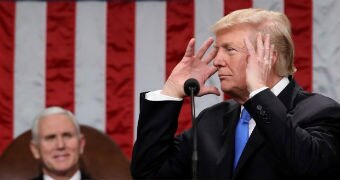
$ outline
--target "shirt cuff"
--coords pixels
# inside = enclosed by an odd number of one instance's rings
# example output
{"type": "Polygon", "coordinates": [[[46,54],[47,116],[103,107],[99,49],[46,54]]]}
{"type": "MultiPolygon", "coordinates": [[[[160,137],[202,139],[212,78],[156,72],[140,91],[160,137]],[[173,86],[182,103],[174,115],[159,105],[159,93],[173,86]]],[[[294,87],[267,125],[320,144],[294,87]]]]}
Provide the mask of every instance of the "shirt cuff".
{"type": "Polygon", "coordinates": [[[180,101],[184,100],[181,98],[177,98],[169,96],[162,94],[161,95],[161,90],[156,90],[158,91],[152,91],[145,94],[145,99],[151,101],[170,101],[168,100],[173,101],[180,101]]]}
{"type": "Polygon", "coordinates": [[[264,87],[257,89],[253,91],[249,94],[249,98],[252,98],[253,97],[260,92],[268,88],[269,87],[264,87]]]}

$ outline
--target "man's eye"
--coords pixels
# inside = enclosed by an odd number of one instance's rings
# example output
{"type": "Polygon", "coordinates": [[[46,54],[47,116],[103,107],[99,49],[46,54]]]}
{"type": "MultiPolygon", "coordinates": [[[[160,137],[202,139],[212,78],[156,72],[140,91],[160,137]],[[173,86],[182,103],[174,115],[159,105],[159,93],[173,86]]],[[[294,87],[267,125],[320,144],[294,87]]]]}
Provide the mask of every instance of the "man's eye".
{"type": "Polygon", "coordinates": [[[46,141],[51,141],[55,139],[55,136],[48,136],[44,138],[46,141]]]}
{"type": "Polygon", "coordinates": [[[70,133],[66,133],[62,135],[64,136],[62,137],[67,138],[72,138],[74,135],[70,133]]]}
{"type": "Polygon", "coordinates": [[[231,47],[227,47],[226,49],[225,47],[226,53],[229,53],[227,54],[232,55],[236,53],[238,51],[236,49],[231,47]]]}
{"type": "Polygon", "coordinates": [[[227,51],[229,52],[236,51],[236,49],[230,47],[226,49],[228,50],[227,51]]]}

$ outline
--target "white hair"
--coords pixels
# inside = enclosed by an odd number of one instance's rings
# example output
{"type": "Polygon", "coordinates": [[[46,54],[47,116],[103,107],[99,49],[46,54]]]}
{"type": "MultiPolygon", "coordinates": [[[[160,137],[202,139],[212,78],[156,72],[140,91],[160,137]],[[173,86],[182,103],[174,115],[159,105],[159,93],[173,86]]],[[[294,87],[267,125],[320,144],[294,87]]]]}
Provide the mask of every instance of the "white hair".
{"type": "Polygon", "coordinates": [[[81,134],[80,127],[73,114],[73,113],[68,110],[65,109],[57,106],[53,106],[45,109],[37,115],[35,119],[31,130],[32,134],[32,142],[37,143],[39,138],[39,124],[44,117],[45,119],[45,117],[59,114],[64,115],[75,125],[76,129],[77,136],[80,137],[81,134]]]}

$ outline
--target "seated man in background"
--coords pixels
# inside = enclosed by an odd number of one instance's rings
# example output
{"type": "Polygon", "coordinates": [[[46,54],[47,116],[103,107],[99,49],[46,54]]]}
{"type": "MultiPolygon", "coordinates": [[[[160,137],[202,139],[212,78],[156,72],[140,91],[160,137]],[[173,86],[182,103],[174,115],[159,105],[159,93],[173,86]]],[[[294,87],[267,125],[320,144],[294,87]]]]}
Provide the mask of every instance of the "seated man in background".
{"type": "Polygon", "coordinates": [[[73,180],[86,179],[91,179],[86,175],[80,171],[78,163],[80,156],[83,152],[85,144],[85,137],[81,134],[79,125],[76,120],[73,114],[69,111],[60,107],[49,107],[39,114],[34,121],[32,129],[32,139],[30,144],[30,148],[35,158],[41,161],[43,174],[33,179],[43,179],[47,180],[54,179],[69,179],[73,180]]]}

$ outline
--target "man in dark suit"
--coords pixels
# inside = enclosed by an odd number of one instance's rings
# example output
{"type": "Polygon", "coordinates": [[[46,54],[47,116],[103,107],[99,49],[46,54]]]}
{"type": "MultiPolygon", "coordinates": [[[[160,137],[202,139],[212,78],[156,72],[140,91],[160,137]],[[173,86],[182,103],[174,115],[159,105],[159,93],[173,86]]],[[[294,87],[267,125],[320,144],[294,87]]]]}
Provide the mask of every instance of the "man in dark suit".
{"type": "Polygon", "coordinates": [[[229,94],[232,99],[215,105],[202,111],[196,119],[198,123],[198,176],[202,179],[259,179],[263,180],[288,179],[332,179],[340,177],[340,105],[330,98],[317,94],[305,92],[294,80],[293,74],[296,70],[293,63],[294,51],[289,20],[284,14],[260,9],[243,9],[231,13],[219,20],[213,27],[216,38],[213,50],[204,55],[213,42],[212,38],[208,38],[195,55],[194,48],[194,38],[189,42],[185,55],[172,72],[162,90],[145,93],[141,93],[141,102],[137,138],[134,146],[131,167],[132,175],[136,178],[191,178],[192,134],[191,130],[176,136],[177,120],[185,94],[183,88],[184,81],[190,78],[198,79],[201,88],[198,95],[213,94],[219,95],[218,88],[204,85],[207,79],[212,75],[217,72],[220,79],[222,91],[229,94]],[[208,65],[213,60],[213,66],[208,65]]]}
{"type": "Polygon", "coordinates": [[[30,145],[31,150],[35,158],[41,161],[42,169],[42,175],[33,179],[40,180],[49,180],[53,179],[58,180],[66,179],[71,180],[90,179],[88,175],[87,175],[79,169],[79,159],[84,150],[85,142],[85,137],[81,134],[79,125],[76,120],[73,114],[69,111],[60,107],[48,107],[38,115],[35,120],[32,129],[32,139],[30,145]]]}

